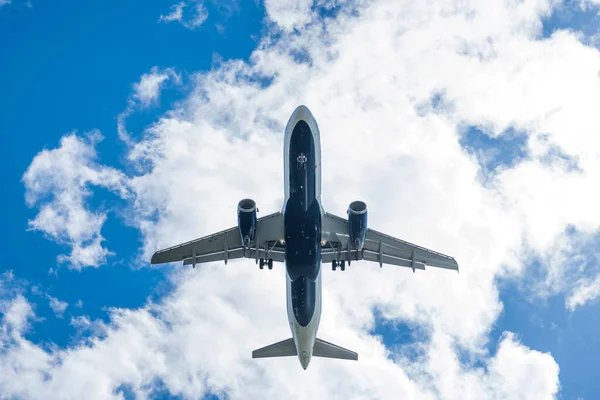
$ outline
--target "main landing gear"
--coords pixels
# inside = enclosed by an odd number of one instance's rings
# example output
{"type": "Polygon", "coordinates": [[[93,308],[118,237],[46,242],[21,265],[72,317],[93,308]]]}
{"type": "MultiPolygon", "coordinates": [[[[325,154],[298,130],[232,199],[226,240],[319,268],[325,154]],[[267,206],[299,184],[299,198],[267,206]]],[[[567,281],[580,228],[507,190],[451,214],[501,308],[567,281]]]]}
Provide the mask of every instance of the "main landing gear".
{"type": "Polygon", "coordinates": [[[345,271],[345,260],[338,261],[334,260],[332,262],[332,270],[335,271],[338,266],[340,267],[341,271],[345,271]]]}
{"type": "Polygon", "coordinates": [[[269,270],[272,270],[273,268],[273,259],[260,259],[259,267],[261,270],[263,269],[265,265],[267,265],[269,270]]]}

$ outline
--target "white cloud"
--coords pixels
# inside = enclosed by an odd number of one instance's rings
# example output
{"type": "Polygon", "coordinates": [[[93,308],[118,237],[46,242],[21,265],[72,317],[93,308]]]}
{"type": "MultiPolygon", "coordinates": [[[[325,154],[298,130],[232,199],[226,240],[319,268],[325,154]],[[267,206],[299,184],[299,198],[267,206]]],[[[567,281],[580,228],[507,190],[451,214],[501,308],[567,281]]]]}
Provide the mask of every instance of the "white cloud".
{"type": "Polygon", "coordinates": [[[11,0],[0,0],[0,7],[5,6],[3,5],[7,5],[11,3],[11,0]]]}
{"type": "MultiPolygon", "coordinates": [[[[283,297],[283,269],[264,274],[244,267],[243,263],[234,262],[232,270],[220,266],[187,272],[177,277],[178,288],[160,303],[150,304],[139,310],[111,310],[111,324],[88,320],[85,316],[72,319],[72,325],[78,329],[91,330],[93,334],[69,349],[45,350],[23,338],[24,328],[16,329],[0,366],[0,384],[5,395],[26,398],[49,396],[55,398],[118,398],[117,388],[126,385],[138,396],[147,397],[160,383],[170,394],[188,398],[197,398],[208,392],[227,393],[229,398],[304,398],[359,397],[392,398],[398,396],[411,399],[508,398],[548,399],[558,390],[558,368],[551,356],[527,349],[508,333],[501,341],[496,354],[485,360],[485,367],[469,367],[460,362],[453,350],[453,339],[439,331],[423,343],[425,350],[422,360],[399,359],[393,363],[381,342],[352,326],[353,322],[341,298],[332,297],[327,305],[329,316],[339,320],[324,324],[320,335],[331,337],[360,352],[362,360],[358,363],[315,358],[307,372],[300,371],[296,359],[249,360],[251,348],[289,335],[286,324],[273,317],[282,307],[271,299],[283,297]],[[297,381],[299,385],[291,389],[287,382],[297,381]]],[[[34,315],[22,297],[16,300],[27,313],[18,312],[21,327],[34,315]]],[[[4,331],[7,323],[3,322],[0,331],[4,331]]]]}
{"type": "Polygon", "coordinates": [[[593,280],[584,280],[578,283],[580,284],[567,299],[566,304],[568,309],[573,310],[578,307],[580,307],[593,300],[600,297],[600,275],[593,280]]]}
{"type": "MultiPolygon", "coordinates": [[[[175,292],[163,301],[137,310],[114,310],[105,336],[84,347],[39,356],[40,360],[59,358],[62,364],[43,370],[53,378],[22,389],[16,380],[9,393],[64,393],[77,398],[83,390],[110,398],[120,384],[129,384],[137,393],[149,393],[158,378],[170,393],[187,398],[200,396],[208,390],[225,392],[232,398],[330,397],[479,398],[553,398],[559,389],[558,368],[552,356],[525,347],[509,332],[503,337],[495,354],[489,355],[485,346],[501,308],[496,283],[499,276],[525,277],[532,256],[547,261],[555,248],[565,248],[567,226],[589,236],[600,227],[599,192],[590,182],[598,181],[600,169],[599,117],[593,106],[599,103],[600,53],[563,30],[541,41],[542,19],[552,12],[554,1],[415,2],[411,1],[342,2],[336,18],[323,22],[306,6],[294,1],[264,4],[284,33],[266,37],[251,57],[251,64],[235,60],[194,77],[196,88],[188,98],[146,131],[142,140],[132,144],[127,158],[145,173],[127,180],[134,222],[143,234],[146,260],[157,249],[235,225],[235,204],[244,196],[256,199],[262,212],[280,210],[282,198],[282,130],[291,111],[300,103],[307,104],[316,116],[322,133],[324,208],[341,215],[349,202],[359,197],[369,203],[371,227],[455,256],[461,265],[461,275],[431,269],[421,273],[356,263],[343,274],[324,271],[324,311],[320,336],[361,353],[359,364],[315,359],[304,375],[294,359],[250,361],[250,350],[290,336],[285,319],[282,269],[260,274],[250,261],[174,272],[175,292]],[[527,134],[527,156],[520,162],[496,171],[486,185],[477,180],[480,164],[459,145],[464,125],[478,126],[489,136],[501,137],[509,127],[527,134]],[[415,343],[420,355],[416,360],[404,359],[367,333],[374,327],[374,307],[387,318],[419,326],[431,336],[415,343]],[[417,108],[442,91],[448,106],[441,112],[416,113],[417,108]],[[578,169],[571,169],[555,155],[556,148],[577,162],[578,169]],[[307,392],[292,391],[282,383],[295,379],[307,392]],[[460,362],[459,352],[480,362],[485,368],[460,362]],[[293,10],[293,16],[275,16],[285,9],[293,10]],[[303,26],[292,35],[291,27],[303,26]]],[[[549,290],[566,290],[552,283],[565,276],[564,260],[544,264],[549,290]]]]}
{"type": "Polygon", "coordinates": [[[68,303],[60,300],[56,298],[49,295],[47,295],[47,296],[49,300],[49,305],[58,318],[62,318],[64,313],[68,306],[68,303]]]}
{"type": "Polygon", "coordinates": [[[489,363],[488,368],[492,383],[489,398],[532,399],[548,399],[549,394],[557,394],[559,389],[558,374],[560,369],[550,354],[533,351],[518,343],[513,334],[507,333],[500,344],[496,357],[489,363]]]}
{"type": "Polygon", "coordinates": [[[193,30],[199,27],[205,22],[208,17],[208,13],[201,1],[192,1],[188,3],[182,1],[171,6],[171,12],[166,15],[160,15],[159,22],[169,23],[174,21],[178,22],[186,28],[190,30],[193,30]],[[189,15],[184,15],[184,11],[189,5],[191,9],[189,15]]]}
{"type": "Polygon", "coordinates": [[[159,21],[169,22],[176,21],[181,21],[183,17],[183,10],[185,6],[186,8],[186,3],[184,2],[180,2],[171,6],[171,11],[172,12],[167,15],[161,15],[159,19],[159,21]]]}
{"type": "Polygon", "coordinates": [[[290,1],[270,0],[266,0],[265,3],[266,12],[270,20],[274,22],[284,31],[290,31],[295,28],[298,29],[307,24],[314,18],[311,11],[313,4],[313,0],[296,0],[290,1]]]}
{"type": "Polygon", "coordinates": [[[161,89],[162,89],[165,82],[171,79],[178,83],[180,82],[180,77],[172,68],[168,68],[161,70],[156,66],[154,66],[149,73],[142,75],[139,82],[134,84],[134,89],[133,98],[138,101],[142,107],[146,107],[159,99],[161,89]]]}
{"type": "Polygon", "coordinates": [[[33,312],[32,308],[25,298],[21,294],[17,294],[10,302],[2,302],[0,310],[3,315],[2,320],[2,327],[1,331],[3,334],[10,333],[13,335],[18,335],[24,332],[28,326],[28,319],[33,316],[33,312]]]}
{"type": "Polygon", "coordinates": [[[157,66],[153,66],[149,73],[143,74],[138,82],[133,85],[133,92],[128,102],[127,108],[117,117],[117,130],[120,138],[129,145],[134,144],[126,127],[126,121],[129,116],[137,110],[146,108],[153,104],[157,103],[160,97],[160,93],[164,88],[167,82],[171,81],[175,84],[181,84],[181,76],[172,68],[159,69],[157,66]]]}
{"type": "Polygon", "coordinates": [[[69,246],[71,250],[70,254],[59,256],[59,261],[69,263],[71,268],[80,269],[87,266],[97,267],[105,263],[110,251],[102,245],[103,239],[101,229],[107,217],[106,212],[94,212],[88,209],[87,200],[92,194],[91,187],[95,186],[108,189],[123,198],[128,196],[126,176],[120,171],[96,163],[97,154],[95,147],[102,138],[99,132],[91,132],[84,139],[72,134],[62,137],[59,148],[52,150],[44,150],[37,154],[22,178],[26,188],[26,199],[29,206],[39,207],[38,215],[28,223],[31,229],[43,232],[56,242],[69,246]]]}
{"type": "Polygon", "coordinates": [[[87,315],[83,315],[79,316],[73,317],[71,319],[70,325],[74,327],[77,332],[77,337],[82,340],[86,341],[93,344],[95,339],[96,340],[101,337],[105,337],[106,333],[106,324],[101,320],[91,320],[87,315]]]}

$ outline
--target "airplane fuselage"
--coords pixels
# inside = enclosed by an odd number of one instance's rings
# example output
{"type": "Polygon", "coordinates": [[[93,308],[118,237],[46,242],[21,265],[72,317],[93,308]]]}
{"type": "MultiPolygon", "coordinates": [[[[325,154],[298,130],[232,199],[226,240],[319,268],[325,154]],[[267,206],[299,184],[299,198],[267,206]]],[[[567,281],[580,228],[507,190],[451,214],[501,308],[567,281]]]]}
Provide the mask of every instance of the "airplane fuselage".
{"type": "Polygon", "coordinates": [[[286,279],[287,310],[289,322],[301,365],[306,370],[311,359],[321,315],[321,242],[323,209],[321,203],[321,153],[319,132],[315,119],[307,108],[302,106],[297,108],[290,118],[285,131],[284,146],[285,196],[283,212],[284,216],[286,279]]]}

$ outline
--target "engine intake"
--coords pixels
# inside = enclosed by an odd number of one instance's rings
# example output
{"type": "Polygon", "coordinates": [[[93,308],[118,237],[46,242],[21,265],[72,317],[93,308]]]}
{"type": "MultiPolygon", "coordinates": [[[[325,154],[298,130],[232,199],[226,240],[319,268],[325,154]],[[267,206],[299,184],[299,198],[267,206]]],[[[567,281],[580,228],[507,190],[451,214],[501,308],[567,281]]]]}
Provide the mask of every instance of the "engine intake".
{"type": "Polygon", "coordinates": [[[367,206],[365,202],[361,201],[355,201],[350,204],[347,213],[348,213],[349,231],[350,244],[352,249],[362,251],[366,237],[367,229],[367,206]]]}
{"type": "Polygon", "coordinates": [[[257,214],[256,202],[251,199],[243,199],[238,204],[238,227],[242,243],[246,247],[248,247],[254,242],[256,233],[257,221],[256,212],[257,214]]]}

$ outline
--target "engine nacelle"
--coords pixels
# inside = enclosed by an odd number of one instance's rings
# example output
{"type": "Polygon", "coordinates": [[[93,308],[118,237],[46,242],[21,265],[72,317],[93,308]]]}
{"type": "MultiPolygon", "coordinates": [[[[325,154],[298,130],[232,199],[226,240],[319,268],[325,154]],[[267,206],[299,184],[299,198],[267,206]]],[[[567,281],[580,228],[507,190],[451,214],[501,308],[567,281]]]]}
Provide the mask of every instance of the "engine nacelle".
{"type": "Polygon", "coordinates": [[[362,251],[366,237],[367,229],[367,206],[365,202],[361,201],[355,201],[350,204],[348,210],[349,233],[350,245],[352,249],[362,251]]]}
{"type": "Polygon", "coordinates": [[[256,202],[251,199],[243,199],[238,204],[238,227],[242,243],[245,247],[249,247],[255,240],[257,223],[257,213],[256,202]]]}

